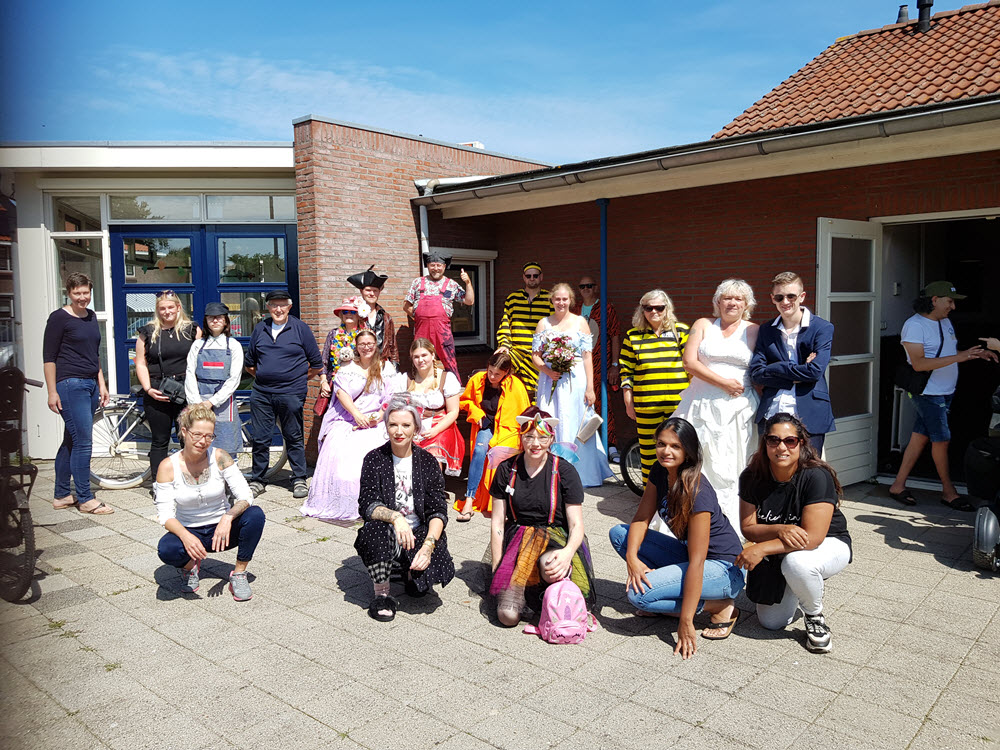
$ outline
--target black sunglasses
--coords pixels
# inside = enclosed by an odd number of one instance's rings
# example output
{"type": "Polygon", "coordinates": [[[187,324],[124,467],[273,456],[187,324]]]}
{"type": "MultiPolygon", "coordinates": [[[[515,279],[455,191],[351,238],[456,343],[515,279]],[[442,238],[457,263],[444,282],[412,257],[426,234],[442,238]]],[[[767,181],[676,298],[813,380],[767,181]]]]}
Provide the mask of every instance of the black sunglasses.
{"type": "Polygon", "coordinates": [[[653,312],[662,313],[666,309],[666,305],[643,305],[643,309],[647,312],[653,312]]]}
{"type": "Polygon", "coordinates": [[[766,445],[771,448],[775,448],[782,443],[789,449],[794,449],[802,442],[800,438],[796,436],[789,436],[782,438],[776,435],[767,435],[765,438],[766,445]]]}
{"type": "Polygon", "coordinates": [[[789,302],[793,301],[799,297],[801,293],[797,294],[780,294],[772,295],[772,298],[775,302],[780,303],[787,299],[789,302]]]}
{"type": "Polygon", "coordinates": [[[538,273],[532,273],[534,274],[524,273],[524,278],[531,279],[538,278],[542,274],[538,273]]]}
{"type": "Polygon", "coordinates": [[[155,297],[158,299],[164,296],[172,296],[177,297],[176,293],[172,290],[164,290],[156,293],[155,297]]]}
{"type": "Polygon", "coordinates": [[[577,286],[581,289],[591,289],[593,288],[597,285],[593,283],[582,283],[577,286]]]}

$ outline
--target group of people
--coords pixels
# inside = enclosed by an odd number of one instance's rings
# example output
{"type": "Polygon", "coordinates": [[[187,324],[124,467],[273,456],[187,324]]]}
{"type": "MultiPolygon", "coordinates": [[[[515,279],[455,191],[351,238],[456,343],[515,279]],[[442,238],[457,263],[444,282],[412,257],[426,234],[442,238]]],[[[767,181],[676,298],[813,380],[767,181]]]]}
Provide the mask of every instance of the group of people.
{"type": "MultiPolygon", "coordinates": [[[[806,308],[803,281],[793,272],[776,275],[769,293],[779,315],[762,327],[749,322],[756,302],[751,287],[739,278],[722,281],[713,298],[713,315],[688,326],[676,319],[671,298],[658,288],[644,294],[623,337],[614,307],[598,298],[592,277],[582,277],[577,290],[562,282],[545,291],[538,263],[523,266],[524,285],[505,299],[496,352],[462,386],[449,322],[455,305],[474,302],[471,279],[461,270],[463,286],[445,275],[450,259],[434,252],[426,257],[427,274],[411,283],[404,306],[416,333],[406,363],[400,363],[393,320],[377,302],[387,277],[369,269],[347,279],[360,291],[335,309],[340,321],[319,349],[310,327],[292,315],[288,292],[270,291],[264,299],[270,315],[255,326],[246,352],[230,335],[228,308],[218,303],[207,304],[200,327],[187,318],[179,297],[169,289],[157,295],[154,319],[137,334],[136,368],[152,437],[149,460],[158,515],[167,532],[159,546],[161,560],[182,570],[184,591],[197,591],[199,564],[211,550],[239,548],[229,587],[237,601],[251,598],[246,569],[263,530],[264,514],[253,502],[265,489],[267,455],[277,421],[288,449],[295,498],[304,499],[301,513],[344,525],[361,523],[355,546],[370,573],[375,594],[368,611],[374,619],[391,620],[399,604],[390,594],[390,576],[398,571],[411,597],[455,576],[445,534],[448,516],[444,476],[461,474],[467,449],[457,427],[462,412],[471,428],[468,482],[453,506],[462,522],[479,512],[490,518],[488,592],[500,623],[511,626],[537,609],[547,584],[569,578],[591,605],[597,596],[581,507],[585,490],[612,476],[602,441],[591,428],[598,398],[600,322],[606,320],[607,386],[622,389],[626,414],[636,422],[646,488],[632,522],[611,529],[611,544],[626,562],[628,596],[640,616],[674,614],[680,618],[676,651],[686,658],[697,650],[693,617],[701,610],[711,617],[702,637],[725,639],[740,617],[733,600],[745,585],[765,628],[784,628],[803,610],[809,649],[828,652],[832,639],[822,611],[823,581],[849,564],[851,550],[836,472],[821,459],[824,437],[835,427],[825,375],[834,327],[806,308]],[[234,399],[244,369],[255,379],[250,395],[254,466],[248,483],[231,459],[242,443],[234,399]],[[320,375],[318,462],[311,484],[307,484],[302,414],[310,378],[320,375]],[[170,431],[177,422],[183,449],[167,458],[170,431]]],[[[67,279],[68,305],[50,316],[45,332],[45,370],[50,408],[62,415],[67,429],[57,458],[54,506],[100,514],[114,511],[94,497],[89,484],[90,426],[94,410],[109,399],[97,356],[101,335],[90,304],[91,279],[75,273],[67,279]]],[[[917,315],[936,323],[941,346],[904,332],[904,347],[915,370],[945,371],[959,362],[993,355],[979,347],[952,354],[954,331],[940,323],[961,297],[946,281],[924,289],[917,315]]],[[[912,447],[933,443],[936,461],[942,422],[919,410],[912,447]]],[[[946,416],[948,393],[925,396],[946,416]]],[[[905,485],[891,496],[906,503],[905,485]]]]}

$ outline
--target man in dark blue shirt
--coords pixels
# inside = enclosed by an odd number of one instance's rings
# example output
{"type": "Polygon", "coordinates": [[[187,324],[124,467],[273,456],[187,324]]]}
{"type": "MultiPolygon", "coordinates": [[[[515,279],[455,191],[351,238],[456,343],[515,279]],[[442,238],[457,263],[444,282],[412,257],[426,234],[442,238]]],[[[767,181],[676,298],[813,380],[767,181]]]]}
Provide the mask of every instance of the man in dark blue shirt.
{"type": "Polygon", "coordinates": [[[293,476],[293,497],[302,499],[308,495],[303,426],[303,408],[309,381],[321,371],[322,359],[313,332],[304,322],[289,314],[293,302],[287,291],[271,291],[264,298],[270,317],[265,317],[253,330],[245,360],[245,369],[255,378],[250,400],[253,440],[253,468],[250,487],[256,497],[263,493],[275,420],[279,422],[293,476]]]}

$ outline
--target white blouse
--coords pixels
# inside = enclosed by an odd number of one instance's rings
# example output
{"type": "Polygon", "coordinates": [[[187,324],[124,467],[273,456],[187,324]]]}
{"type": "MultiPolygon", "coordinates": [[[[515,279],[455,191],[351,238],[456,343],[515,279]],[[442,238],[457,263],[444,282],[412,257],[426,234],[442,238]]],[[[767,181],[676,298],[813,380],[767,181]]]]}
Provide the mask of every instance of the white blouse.
{"type": "Polygon", "coordinates": [[[154,486],[154,501],[160,525],[164,525],[170,518],[175,518],[186,528],[217,524],[230,508],[224,491],[227,484],[237,500],[244,500],[250,505],[254,504],[253,495],[244,476],[235,462],[221,471],[216,460],[216,448],[211,448],[208,457],[210,472],[209,478],[205,483],[194,485],[185,480],[180,465],[180,451],[169,456],[173,466],[174,480],[168,483],[156,482],[154,486]]]}
{"type": "MultiPolygon", "coordinates": [[[[415,404],[427,411],[438,411],[444,407],[446,399],[462,393],[463,389],[457,377],[451,371],[445,371],[443,383],[441,386],[428,391],[422,392],[411,391],[409,392],[415,404]]],[[[403,386],[408,387],[409,381],[403,386]]]]}

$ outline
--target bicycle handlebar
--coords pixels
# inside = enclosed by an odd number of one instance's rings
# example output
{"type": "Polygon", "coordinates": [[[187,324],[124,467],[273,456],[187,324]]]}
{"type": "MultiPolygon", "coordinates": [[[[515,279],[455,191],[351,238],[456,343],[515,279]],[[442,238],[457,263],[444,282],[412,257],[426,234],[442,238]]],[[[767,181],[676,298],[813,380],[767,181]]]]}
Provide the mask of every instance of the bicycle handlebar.
{"type": "Polygon", "coordinates": [[[43,387],[44,384],[40,381],[34,380],[29,378],[25,378],[25,383],[27,385],[39,388],[43,387]]]}

